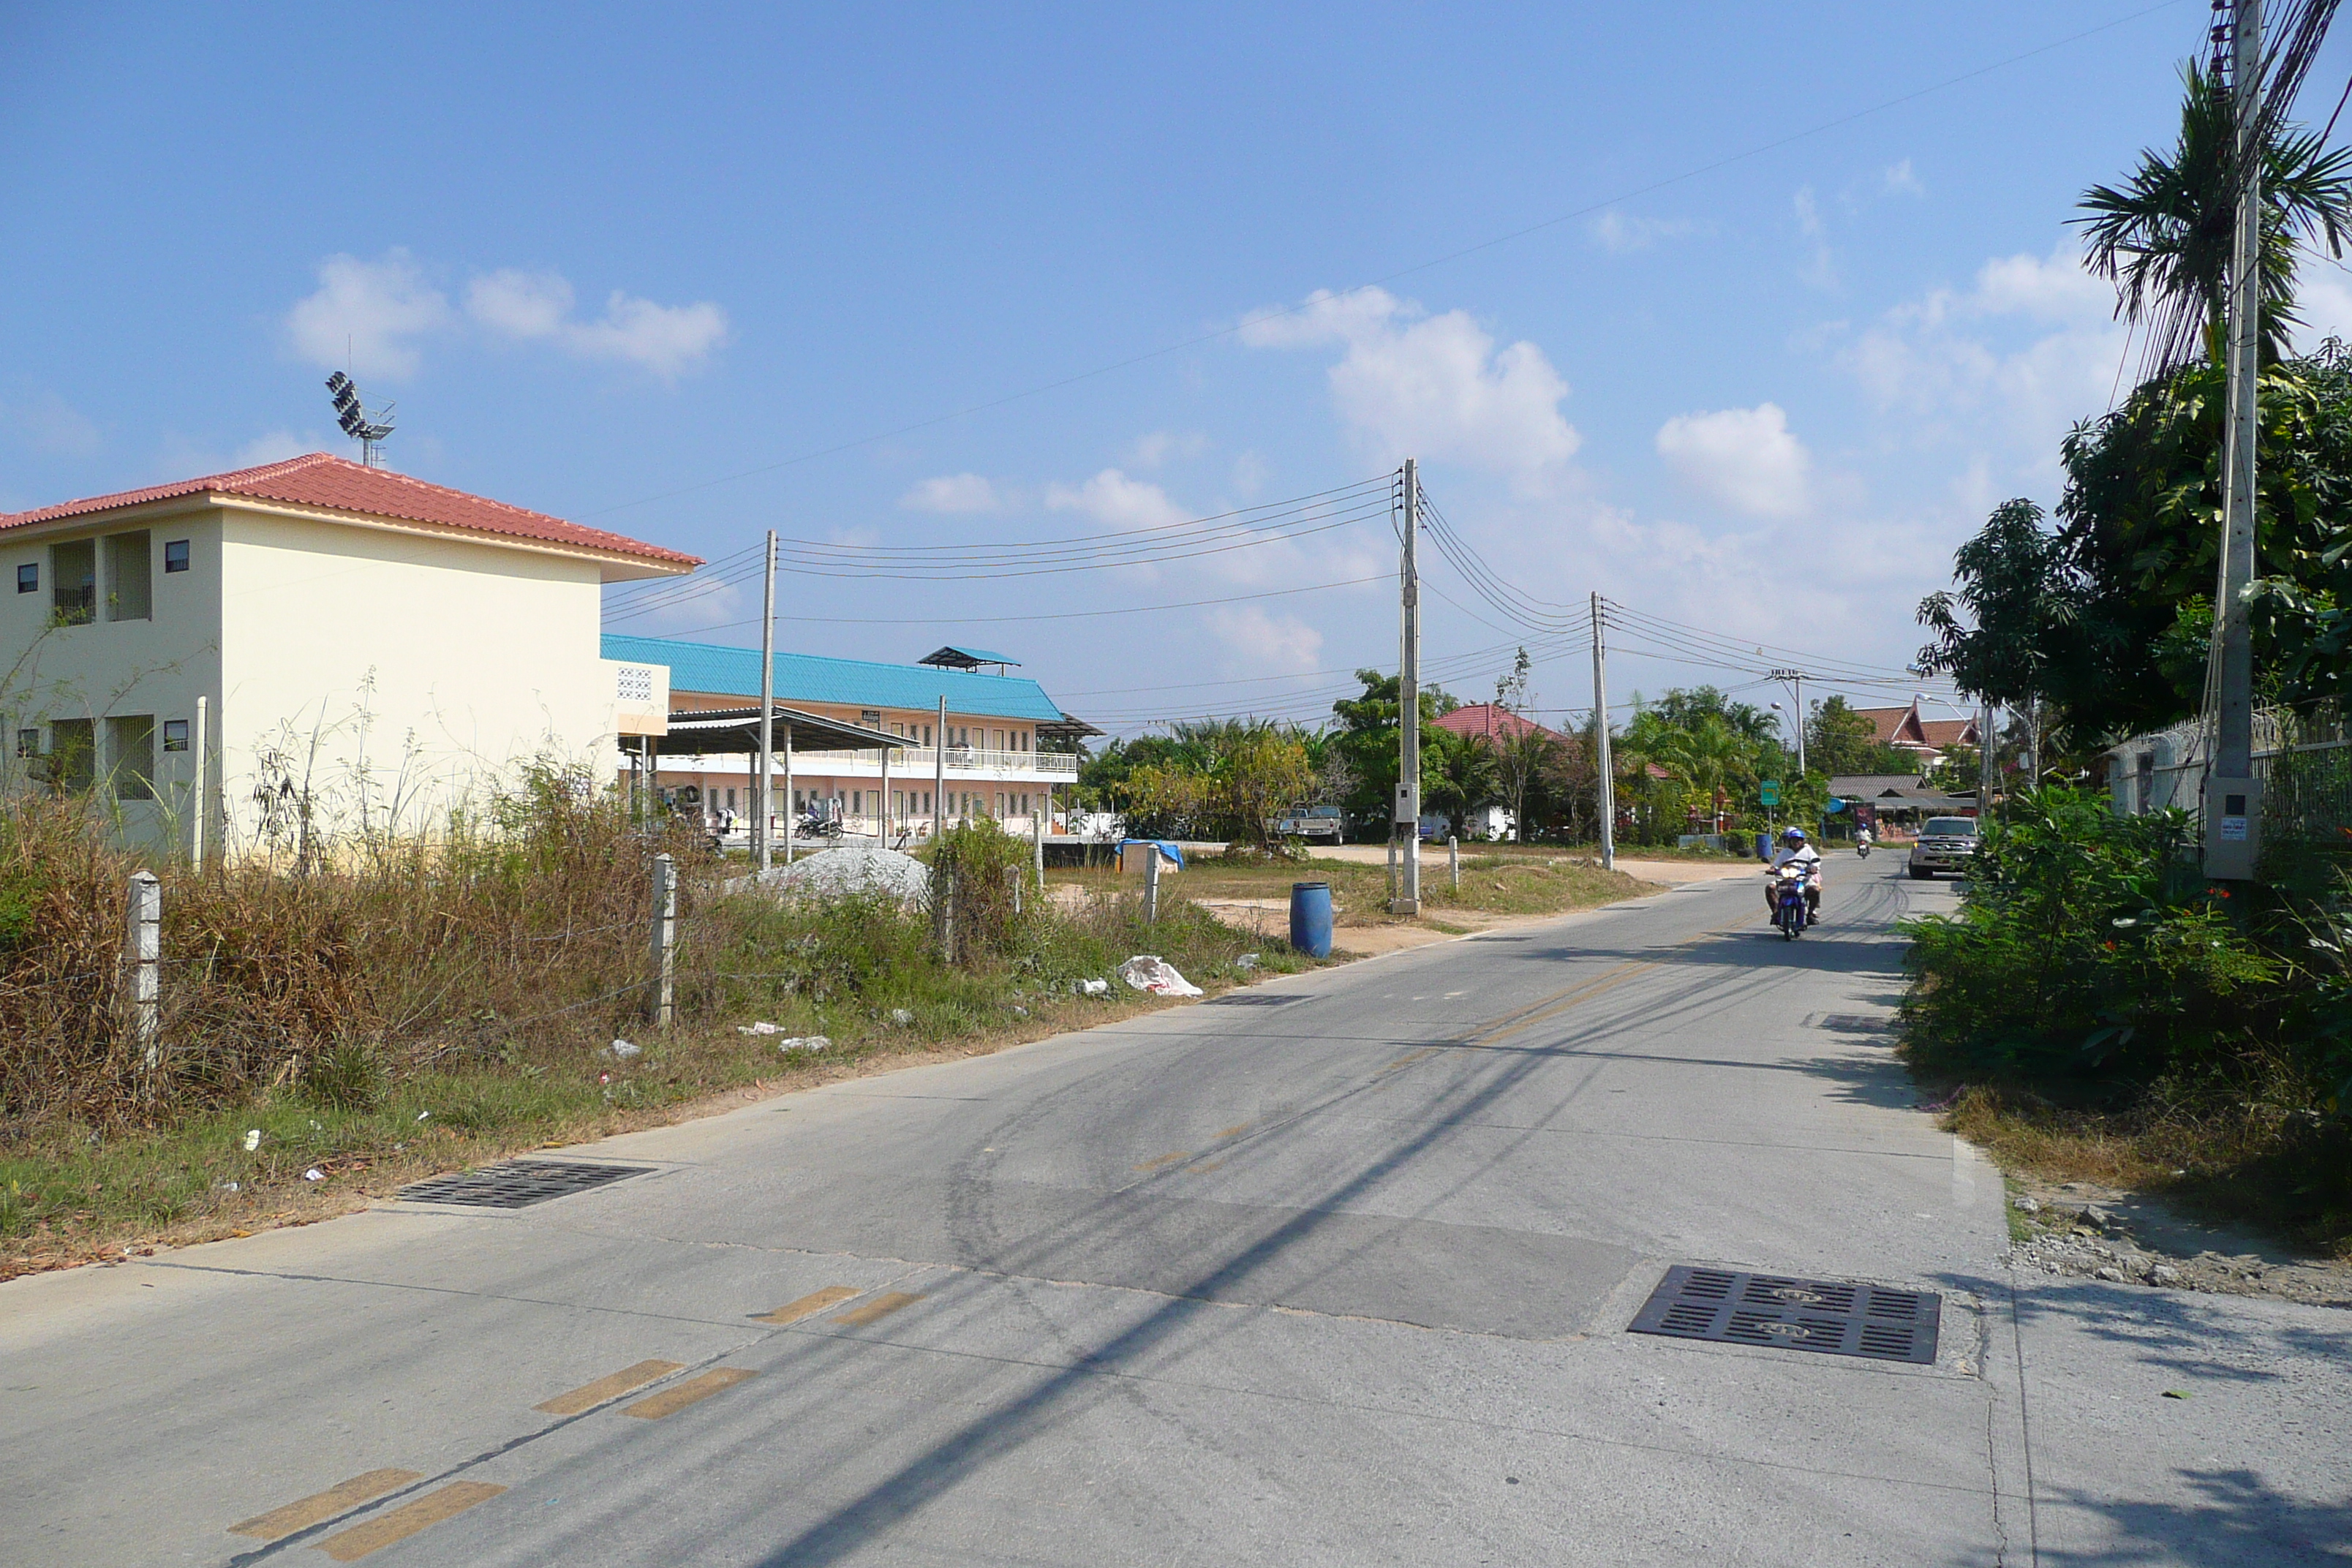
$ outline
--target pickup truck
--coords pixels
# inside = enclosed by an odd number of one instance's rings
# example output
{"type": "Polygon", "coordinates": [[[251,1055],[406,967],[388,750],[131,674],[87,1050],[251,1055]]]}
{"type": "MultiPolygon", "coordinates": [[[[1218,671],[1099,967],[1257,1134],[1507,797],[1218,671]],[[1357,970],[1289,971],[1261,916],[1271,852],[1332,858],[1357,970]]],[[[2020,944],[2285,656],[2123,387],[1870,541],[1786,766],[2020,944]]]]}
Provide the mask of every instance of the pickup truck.
{"type": "Polygon", "coordinates": [[[1344,835],[1344,818],[1340,808],[1333,805],[1323,805],[1295,810],[1277,818],[1274,828],[1280,837],[1307,838],[1327,838],[1334,844],[1340,842],[1344,835]]]}

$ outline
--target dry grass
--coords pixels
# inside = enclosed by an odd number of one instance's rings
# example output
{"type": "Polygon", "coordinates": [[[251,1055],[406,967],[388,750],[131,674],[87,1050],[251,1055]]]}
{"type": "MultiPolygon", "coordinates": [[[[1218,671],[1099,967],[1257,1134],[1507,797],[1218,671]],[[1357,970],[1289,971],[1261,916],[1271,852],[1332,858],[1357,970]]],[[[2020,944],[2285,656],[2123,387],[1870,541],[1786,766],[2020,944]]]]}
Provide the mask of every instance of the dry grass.
{"type": "MultiPolygon", "coordinates": [[[[1609,872],[1538,847],[1508,847],[1510,854],[1485,853],[1464,854],[1461,889],[1452,889],[1443,849],[1423,860],[1423,915],[1413,921],[1388,914],[1389,883],[1385,866],[1322,859],[1291,862],[1202,858],[1189,860],[1184,871],[1162,878],[1162,897],[1206,900],[1286,900],[1294,882],[1320,881],[1330,883],[1339,927],[1414,923],[1449,931],[1448,915],[1538,916],[1588,908],[1653,890],[1648,885],[1621,872],[1609,872]]],[[[1131,895],[1141,879],[1103,868],[1049,872],[1052,883],[1084,887],[1097,894],[1123,890],[1131,895]]]]}
{"type": "Polygon", "coordinates": [[[2253,1096],[2193,1110],[2152,1093],[2125,1107],[2064,1106],[2016,1089],[1972,1087],[1962,1089],[1946,1121],[1950,1130],[1989,1150],[2003,1166],[2053,1183],[2084,1181],[2160,1195],[2210,1221],[2255,1224],[2298,1247],[2326,1256],[2352,1258],[2352,1143],[2343,1125],[2293,1108],[2293,1093],[2253,1096]]]}

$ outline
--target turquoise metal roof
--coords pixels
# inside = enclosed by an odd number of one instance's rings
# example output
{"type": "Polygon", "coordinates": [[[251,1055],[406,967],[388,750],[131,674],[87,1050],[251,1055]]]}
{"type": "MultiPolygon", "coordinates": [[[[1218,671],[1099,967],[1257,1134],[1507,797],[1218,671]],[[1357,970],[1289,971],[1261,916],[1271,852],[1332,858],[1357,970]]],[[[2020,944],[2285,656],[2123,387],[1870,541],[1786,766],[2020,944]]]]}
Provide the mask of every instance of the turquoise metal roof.
{"type": "MultiPolygon", "coordinates": [[[[780,652],[773,657],[774,700],[786,704],[815,702],[930,711],[944,696],[952,713],[1056,721],[1064,716],[1035,680],[1020,677],[985,675],[934,667],[892,664],[780,652]]],[[[667,665],[671,690],[740,696],[756,704],[760,689],[759,650],[654,637],[604,634],[601,655],[607,659],[667,665]]]]}

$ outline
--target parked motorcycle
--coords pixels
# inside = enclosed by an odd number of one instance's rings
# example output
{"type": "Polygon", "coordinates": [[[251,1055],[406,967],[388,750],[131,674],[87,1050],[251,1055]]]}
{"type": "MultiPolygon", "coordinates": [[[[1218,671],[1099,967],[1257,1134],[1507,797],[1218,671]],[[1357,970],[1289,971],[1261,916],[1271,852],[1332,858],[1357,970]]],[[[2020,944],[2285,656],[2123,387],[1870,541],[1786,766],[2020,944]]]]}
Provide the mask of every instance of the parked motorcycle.
{"type": "Polygon", "coordinates": [[[1774,894],[1772,922],[1787,940],[1795,940],[1808,924],[1808,908],[1805,897],[1807,872],[1803,863],[1792,861],[1772,871],[1774,894]]]}
{"type": "Polygon", "coordinates": [[[794,839],[817,840],[834,840],[842,837],[844,831],[843,822],[837,817],[803,817],[795,826],[794,839]]]}

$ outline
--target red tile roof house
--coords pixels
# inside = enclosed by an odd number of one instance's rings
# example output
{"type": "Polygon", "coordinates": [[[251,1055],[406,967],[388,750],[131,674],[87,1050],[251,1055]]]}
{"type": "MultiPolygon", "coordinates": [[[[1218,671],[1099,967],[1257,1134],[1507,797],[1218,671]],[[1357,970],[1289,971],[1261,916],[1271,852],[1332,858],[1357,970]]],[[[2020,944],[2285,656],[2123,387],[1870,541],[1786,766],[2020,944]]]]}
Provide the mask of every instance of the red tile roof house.
{"type": "Polygon", "coordinates": [[[1921,714],[1919,699],[1915,698],[1909,705],[1899,707],[1854,709],[1855,712],[1872,722],[1879,742],[1901,747],[1917,753],[1923,768],[1930,766],[1950,749],[1959,746],[1976,747],[1979,741],[1975,719],[1927,719],[1921,714]]]}
{"type": "MultiPolygon", "coordinates": [[[[1436,718],[1434,724],[1458,734],[1483,739],[1499,744],[1532,733],[1540,733],[1565,746],[1575,746],[1577,742],[1493,702],[1464,705],[1436,718]]],[[[1467,814],[1465,824],[1471,835],[1494,840],[1516,837],[1516,826],[1509,811],[1500,805],[1493,805],[1467,814]]]]}
{"type": "Polygon", "coordinates": [[[131,835],[186,848],[200,821],[207,847],[234,853],[355,826],[425,831],[537,756],[616,766],[615,735],[657,728],[667,705],[667,671],[625,666],[600,657],[603,584],[685,574],[700,563],[692,556],[322,453],[0,517],[0,703],[7,741],[0,776],[17,788],[35,778],[111,791],[131,835]]]}

